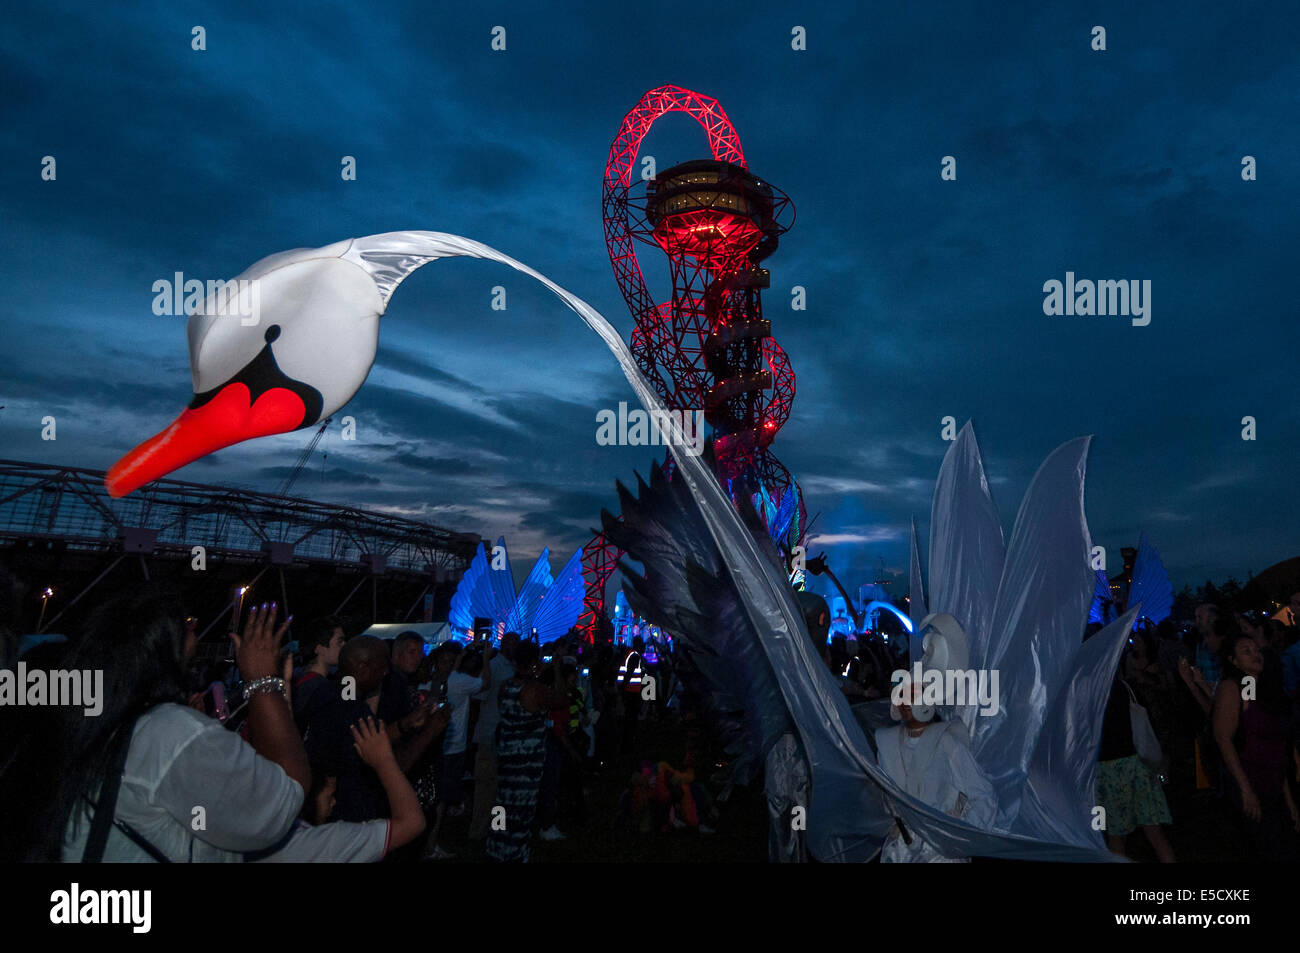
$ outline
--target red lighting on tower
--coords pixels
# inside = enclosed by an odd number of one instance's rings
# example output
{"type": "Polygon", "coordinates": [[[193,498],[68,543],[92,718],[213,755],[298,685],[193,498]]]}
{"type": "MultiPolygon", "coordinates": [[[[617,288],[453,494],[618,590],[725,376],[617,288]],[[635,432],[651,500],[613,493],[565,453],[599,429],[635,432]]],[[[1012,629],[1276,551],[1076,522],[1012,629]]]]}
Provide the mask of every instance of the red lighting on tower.
{"type": "MultiPolygon", "coordinates": [[[[763,317],[760,292],[769,285],[769,272],[760,266],[793,222],[793,206],[785,195],[749,172],[735,129],[716,99],[672,85],[648,91],[625,119],[611,147],[605,173],[602,207],[605,238],[615,276],[635,322],[629,345],[639,367],[669,410],[702,411],[713,429],[718,476],[724,483],[742,475],[754,486],[761,485],[777,506],[794,493],[795,515],[789,532],[791,543],[801,537],[807,519],[797,484],[768,448],[788,417],[795,390],[795,377],[786,354],[771,336],[771,322],[763,317]],[[681,163],[634,187],[632,173],[640,145],[655,121],[673,111],[694,117],[706,133],[712,158],[681,163]],[[648,291],[636,253],[637,240],[659,247],[668,256],[673,288],[671,301],[657,304],[648,291]]],[[[605,586],[621,554],[598,533],[584,548],[583,563],[587,586],[583,613],[578,623],[590,641],[603,610],[605,586]]]]}

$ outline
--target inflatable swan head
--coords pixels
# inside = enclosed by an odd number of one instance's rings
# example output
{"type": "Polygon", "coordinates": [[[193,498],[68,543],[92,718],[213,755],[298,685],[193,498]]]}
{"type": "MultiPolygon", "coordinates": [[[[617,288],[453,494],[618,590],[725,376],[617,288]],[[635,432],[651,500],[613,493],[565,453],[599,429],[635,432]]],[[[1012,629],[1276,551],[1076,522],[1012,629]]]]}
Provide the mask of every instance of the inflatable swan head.
{"type": "Polygon", "coordinates": [[[163,430],[128,453],[109,470],[105,481],[111,496],[120,497],[214,451],[250,439],[309,427],[343,407],[364,383],[377,353],[379,322],[397,285],[419,266],[441,257],[465,256],[493,259],[531,273],[531,269],[477,242],[444,232],[402,231],[345,240],[319,248],[286,251],[261,259],[233,280],[214,289],[188,319],[187,332],[194,396],[187,408],[163,430]]]}
{"type": "Polygon", "coordinates": [[[353,242],[345,241],[318,249],[298,249],[263,258],[234,280],[244,292],[237,303],[212,293],[188,319],[187,332],[194,396],[184,411],[166,428],[128,453],[109,471],[106,482],[112,496],[120,496],[219,449],[250,439],[309,427],[346,404],[364,382],[376,354],[379,318],[387,304],[370,273],[347,256],[353,242]]]}

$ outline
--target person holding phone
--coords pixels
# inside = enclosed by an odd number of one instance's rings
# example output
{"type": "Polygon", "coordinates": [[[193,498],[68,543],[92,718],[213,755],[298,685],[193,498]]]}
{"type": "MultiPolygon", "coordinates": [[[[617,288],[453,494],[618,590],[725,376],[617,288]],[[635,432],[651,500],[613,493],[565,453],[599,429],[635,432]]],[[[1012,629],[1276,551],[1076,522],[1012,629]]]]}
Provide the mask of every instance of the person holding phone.
{"type": "Polygon", "coordinates": [[[105,671],[105,684],[111,686],[101,717],[85,718],[80,710],[53,709],[49,738],[32,752],[69,768],[62,772],[23,771],[27,766],[18,756],[0,777],[0,791],[21,798],[21,806],[0,796],[6,816],[27,818],[14,832],[21,842],[8,845],[17,859],[98,862],[241,862],[245,853],[273,847],[289,832],[311,784],[311,771],[288,704],[277,658],[289,620],[278,624],[275,604],[254,607],[234,643],[248,701],[248,741],[185,704],[184,673],[194,651],[195,637],[185,635],[180,607],[167,595],[147,589],[110,599],[92,617],[64,660],[66,665],[105,671]],[[192,824],[195,806],[203,806],[206,824],[198,830],[192,824]]]}

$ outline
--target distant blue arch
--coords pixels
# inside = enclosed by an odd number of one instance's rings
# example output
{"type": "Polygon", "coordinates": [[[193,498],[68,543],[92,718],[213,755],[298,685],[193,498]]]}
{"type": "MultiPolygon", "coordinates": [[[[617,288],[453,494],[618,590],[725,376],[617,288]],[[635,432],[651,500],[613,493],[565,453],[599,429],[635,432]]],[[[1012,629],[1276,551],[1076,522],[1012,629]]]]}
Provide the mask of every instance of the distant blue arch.
{"type": "MultiPolygon", "coordinates": [[[[869,622],[873,612],[877,610],[886,610],[893,614],[901,623],[908,634],[912,634],[913,628],[910,618],[889,602],[881,600],[874,600],[867,603],[862,616],[864,623],[869,622]]],[[[851,621],[842,617],[836,617],[832,622],[831,628],[827,635],[828,645],[836,635],[846,635],[851,638],[856,638],[856,634],[851,631],[852,627],[851,621]],[[837,628],[836,623],[843,623],[837,628]]]]}
{"type": "Polygon", "coordinates": [[[886,610],[893,614],[902,624],[906,632],[912,633],[913,627],[909,617],[903,613],[891,603],[879,600],[873,600],[867,604],[864,610],[864,619],[869,619],[873,611],[879,609],[886,610]]]}

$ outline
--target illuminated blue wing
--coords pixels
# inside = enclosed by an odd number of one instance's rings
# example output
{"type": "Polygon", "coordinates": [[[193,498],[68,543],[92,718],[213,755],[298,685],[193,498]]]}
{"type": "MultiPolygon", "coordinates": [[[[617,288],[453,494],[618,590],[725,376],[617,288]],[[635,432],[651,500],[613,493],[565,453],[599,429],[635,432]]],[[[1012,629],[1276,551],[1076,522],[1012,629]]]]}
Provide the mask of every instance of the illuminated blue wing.
{"type": "Polygon", "coordinates": [[[901,624],[904,631],[910,635],[914,633],[914,625],[909,616],[904,614],[890,602],[883,600],[872,600],[865,606],[863,614],[865,619],[869,620],[873,628],[879,624],[875,621],[878,612],[886,612],[896,617],[901,624]]]}
{"type": "Polygon", "coordinates": [[[773,539],[777,541],[783,540],[788,536],[794,519],[797,514],[798,492],[791,486],[784,494],[776,511],[774,521],[769,523],[769,532],[773,539]]]}
{"type": "Polygon", "coordinates": [[[530,634],[531,622],[544,595],[554,582],[549,566],[549,548],[544,548],[526,580],[511,612],[506,621],[506,631],[514,632],[526,637],[530,634]]]}
{"type": "Polygon", "coordinates": [[[514,583],[504,539],[500,537],[493,551],[495,555],[490,560],[481,542],[469,568],[463,576],[451,601],[449,621],[453,629],[462,634],[472,629],[475,618],[488,618],[494,625],[506,621],[515,605],[514,583]],[[502,568],[492,569],[492,562],[496,563],[502,568]]]}
{"type": "Polygon", "coordinates": [[[1170,616],[1173,603],[1172,584],[1158,552],[1147,540],[1146,533],[1141,533],[1128,596],[1128,607],[1132,608],[1141,603],[1140,616],[1158,624],[1170,616]]]}
{"type": "Polygon", "coordinates": [[[488,572],[488,560],[483,546],[481,542],[468,569],[462,577],[451,600],[448,619],[452,629],[461,636],[472,630],[475,617],[481,614],[475,600],[475,591],[488,572]]]}
{"type": "Polygon", "coordinates": [[[763,519],[765,525],[771,530],[776,516],[777,508],[765,485],[760,482],[757,492],[751,495],[751,499],[756,509],[763,519]]]}
{"type": "Polygon", "coordinates": [[[751,494],[750,498],[754,508],[768,531],[770,537],[777,542],[783,541],[788,535],[797,512],[798,494],[793,487],[787,489],[778,501],[774,500],[766,486],[760,482],[757,491],[751,494]]]}
{"type": "Polygon", "coordinates": [[[515,606],[516,598],[516,589],[512,570],[504,537],[499,537],[490,561],[487,582],[488,594],[483,602],[487,610],[478,614],[491,618],[494,625],[506,621],[515,606]]]}
{"type": "Polygon", "coordinates": [[[542,596],[529,628],[536,628],[538,635],[538,642],[542,644],[565,636],[573,627],[582,611],[585,592],[581,561],[582,552],[580,548],[571,557],[542,596]]]}

